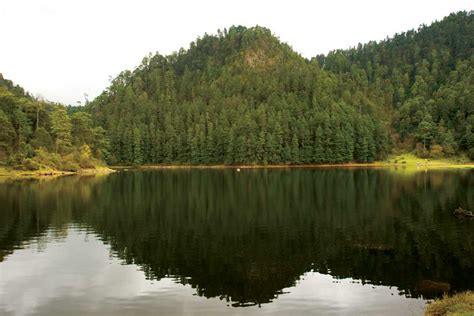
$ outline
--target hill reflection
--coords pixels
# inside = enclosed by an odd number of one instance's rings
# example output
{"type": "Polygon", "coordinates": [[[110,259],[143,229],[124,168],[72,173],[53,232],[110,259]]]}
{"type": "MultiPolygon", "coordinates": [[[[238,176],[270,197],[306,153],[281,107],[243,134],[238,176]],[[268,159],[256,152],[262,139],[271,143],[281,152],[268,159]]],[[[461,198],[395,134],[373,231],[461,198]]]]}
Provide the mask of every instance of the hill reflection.
{"type": "Polygon", "coordinates": [[[428,280],[434,284],[448,284],[453,291],[474,288],[474,253],[473,222],[460,221],[452,216],[452,210],[457,207],[474,208],[474,179],[472,171],[454,172],[435,171],[402,176],[382,170],[298,169],[294,170],[245,170],[239,173],[229,170],[198,170],[125,172],[101,178],[87,177],[70,177],[49,181],[12,182],[0,184],[0,261],[24,243],[33,240],[42,242],[41,236],[48,228],[53,228],[57,238],[66,235],[69,222],[89,227],[125,262],[140,265],[149,280],[176,275],[182,284],[191,284],[201,296],[224,298],[238,305],[267,303],[306,272],[312,270],[339,278],[351,278],[374,284],[397,286],[405,295],[414,297],[438,295],[436,291],[427,292],[420,285],[428,280]]]}

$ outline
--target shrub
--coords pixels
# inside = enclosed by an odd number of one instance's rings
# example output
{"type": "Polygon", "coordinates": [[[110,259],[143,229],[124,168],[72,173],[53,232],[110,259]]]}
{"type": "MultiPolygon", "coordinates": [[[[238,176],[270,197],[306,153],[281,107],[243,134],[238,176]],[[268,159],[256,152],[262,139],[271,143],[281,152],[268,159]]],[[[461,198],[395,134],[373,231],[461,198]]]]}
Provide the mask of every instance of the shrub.
{"type": "Polygon", "coordinates": [[[79,165],[81,168],[90,169],[95,169],[95,165],[93,161],[90,159],[88,160],[82,160],[79,164],[79,165]]]}
{"type": "Polygon", "coordinates": [[[421,158],[429,158],[430,154],[430,152],[424,147],[422,143],[417,143],[416,146],[416,156],[420,157],[421,158]]]}
{"type": "Polygon", "coordinates": [[[21,154],[11,154],[10,156],[9,154],[7,161],[7,165],[13,166],[17,166],[20,165],[24,158],[25,157],[21,154]]]}
{"type": "Polygon", "coordinates": [[[20,166],[21,168],[21,170],[30,171],[36,171],[40,169],[40,164],[39,164],[34,160],[30,158],[28,158],[23,160],[20,166]]]}
{"type": "Polygon", "coordinates": [[[60,160],[57,169],[63,171],[68,171],[75,172],[79,170],[80,170],[80,168],[79,164],[75,161],[74,156],[70,154],[70,155],[63,156],[60,160]]]}
{"type": "Polygon", "coordinates": [[[432,146],[431,147],[430,152],[430,156],[433,158],[439,158],[443,157],[443,147],[437,144],[436,144],[432,146]]]}
{"type": "Polygon", "coordinates": [[[83,144],[80,149],[80,153],[78,158],[80,167],[83,168],[95,168],[95,165],[92,159],[92,152],[90,148],[87,144],[83,144]]]}
{"type": "Polygon", "coordinates": [[[454,149],[451,145],[444,145],[443,147],[443,151],[446,156],[451,156],[455,154],[456,153],[454,149]]]}
{"type": "Polygon", "coordinates": [[[60,163],[61,158],[60,155],[54,153],[50,153],[46,150],[44,148],[40,148],[35,151],[36,155],[33,159],[36,162],[40,165],[51,168],[56,169],[57,169],[60,163]]]}
{"type": "Polygon", "coordinates": [[[442,299],[437,299],[433,302],[428,305],[425,311],[425,315],[474,315],[474,292],[468,291],[449,296],[445,295],[442,299]]]}

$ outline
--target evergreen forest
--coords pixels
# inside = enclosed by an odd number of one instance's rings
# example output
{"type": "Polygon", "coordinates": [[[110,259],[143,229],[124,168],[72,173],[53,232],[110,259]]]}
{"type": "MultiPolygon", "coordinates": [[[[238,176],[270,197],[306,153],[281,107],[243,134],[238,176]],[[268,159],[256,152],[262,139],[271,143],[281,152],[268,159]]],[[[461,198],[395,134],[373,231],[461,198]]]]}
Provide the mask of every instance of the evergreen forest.
{"type": "Polygon", "coordinates": [[[457,12],[443,19],[377,42],[371,42],[348,49],[335,50],[309,59],[303,57],[277,38],[270,30],[259,26],[252,27],[234,26],[211,35],[206,34],[184,49],[170,55],[150,54],[132,71],[126,70],[119,74],[98,97],[82,106],[63,106],[35,98],[8,80],[0,78],[0,160],[7,165],[35,168],[48,163],[60,169],[72,170],[104,161],[111,164],[307,164],[357,162],[371,162],[385,159],[390,153],[413,152],[420,157],[442,158],[462,155],[474,160],[474,18],[472,12],[457,12]]]}

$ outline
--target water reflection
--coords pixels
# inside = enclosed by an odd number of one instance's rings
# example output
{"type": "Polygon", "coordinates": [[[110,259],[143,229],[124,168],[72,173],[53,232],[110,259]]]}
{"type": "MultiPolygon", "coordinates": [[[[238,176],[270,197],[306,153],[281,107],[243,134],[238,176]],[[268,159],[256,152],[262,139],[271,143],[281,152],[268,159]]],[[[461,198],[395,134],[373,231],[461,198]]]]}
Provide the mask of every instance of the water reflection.
{"type": "MultiPolygon", "coordinates": [[[[459,206],[474,209],[474,179],[472,171],[452,172],[435,171],[402,176],[383,170],[309,170],[245,170],[239,173],[228,170],[158,171],[121,173],[101,178],[68,177],[46,182],[15,182],[0,184],[0,262],[0,274],[8,260],[7,256],[30,243],[41,249],[47,248],[57,240],[68,238],[68,225],[87,228],[109,247],[111,256],[132,267],[139,267],[148,280],[161,280],[173,277],[199,295],[223,300],[240,306],[273,302],[270,307],[302,286],[298,280],[309,271],[315,271],[318,276],[328,274],[337,279],[353,279],[376,285],[394,286],[407,297],[430,297],[441,294],[436,288],[447,284],[452,291],[474,288],[474,253],[473,222],[460,221],[452,216],[452,210],[459,206]],[[275,297],[297,283],[296,287],[275,301],[275,297]],[[433,282],[435,289],[422,288],[426,281],[433,282]]],[[[54,268],[46,273],[55,275],[54,268]]],[[[73,250],[78,245],[65,247],[73,250]]],[[[106,282],[114,283],[113,277],[106,282]]],[[[0,281],[6,277],[1,273],[0,281]]]]}
{"type": "Polygon", "coordinates": [[[328,275],[311,272],[305,273],[298,282],[297,286],[283,289],[283,294],[271,304],[248,307],[242,310],[231,307],[231,302],[216,297],[205,301],[194,294],[195,290],[189,285],[181,286],[179,276],[168,276],[156,281],[146,280],[139,266],[121,264],[121,260],[111,255],[110,246],[105,245],[96,235],[73,225],[61,239],[57,239],[54,231],[49,231],[44,235],[49,241],[47,247],[38,252],[35,243],[31,243],[7,258],[0,268],[0,315],[11,315],[154,315],[159,311],[160,315],[194,314],[199,315],[221,314],[252,315],[258,314],[287,315],[295,310],[300,314],[389,314],[418,314],[422,311],[424,302],[397,295],[396,288],[364,285],[352,279],[336,279],[328,275]]]}

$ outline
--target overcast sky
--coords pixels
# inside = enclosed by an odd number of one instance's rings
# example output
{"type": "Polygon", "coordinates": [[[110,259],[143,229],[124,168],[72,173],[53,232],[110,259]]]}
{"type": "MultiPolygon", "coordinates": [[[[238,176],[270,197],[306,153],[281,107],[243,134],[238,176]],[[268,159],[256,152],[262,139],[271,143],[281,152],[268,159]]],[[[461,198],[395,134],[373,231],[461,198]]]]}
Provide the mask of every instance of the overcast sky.
{"type": "Polygon", "coordinates": [[[188,49],[189,43],[205,33],[215,34],[217,30],[227,28],[232,25],[263,26],[270,28],[275,35],[305,57],[310,57],[339,48],[345,48],[372,40],[381,40],[388,36],[438,20],[452,12],[474,9],[474,1],[470,0],[411,0],[381,1],[355,0],[305,1],[248,0],[230,1],[206,0],[192,1],[174,0],[162,1],[132,0],[126,1],[108,0],[0,0],[0,73],[34,94],[40,94],[48,100],[71,104],[84,100],[84,93],[88,94],[90,99],[98,95],[108,85],[109,75],[114,77],[123,69],[134,69],[149,52],[158,52],[166,55],[183,47],[188,49]]]}

